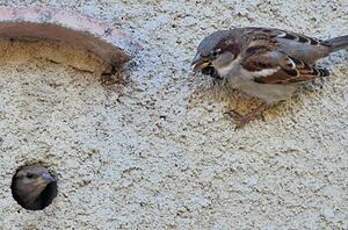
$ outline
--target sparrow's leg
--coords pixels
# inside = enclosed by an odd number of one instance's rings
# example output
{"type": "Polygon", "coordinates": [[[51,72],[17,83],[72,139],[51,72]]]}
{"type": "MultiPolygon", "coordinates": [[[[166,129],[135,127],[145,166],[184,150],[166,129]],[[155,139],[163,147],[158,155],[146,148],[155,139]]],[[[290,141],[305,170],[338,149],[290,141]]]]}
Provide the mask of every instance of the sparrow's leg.
{"type": "Polygon", "coordinates": [[[255,109],[245,115],[242,115],[234,110],[232,110],[229,112],[226,113],[231,116],[236,122],[236,129],[239,129],[244,127],[245,125],[261,116],[264,111],[269,108],[269,105],[263,103],[255,109]]]}

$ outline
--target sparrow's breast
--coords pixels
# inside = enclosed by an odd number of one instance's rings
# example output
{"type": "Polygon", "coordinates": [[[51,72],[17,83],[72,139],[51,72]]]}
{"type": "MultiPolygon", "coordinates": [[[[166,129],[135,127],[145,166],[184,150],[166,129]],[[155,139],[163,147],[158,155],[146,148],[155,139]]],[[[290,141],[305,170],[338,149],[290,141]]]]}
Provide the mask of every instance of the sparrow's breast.
{"type": "Polygon", "coordinates": [[[226,83],[231,87],[239,90],[251,97],[255,97],[260,99],[271,105],[272,104],[281,101],[289,99],[293,94],[297,90],[298,86],[297,84],[289,84],[285,85],[277,84],[264,84],[255,82],[252,73],[242,69],[238,69],[240,70],[226,79],[226,83]]]}

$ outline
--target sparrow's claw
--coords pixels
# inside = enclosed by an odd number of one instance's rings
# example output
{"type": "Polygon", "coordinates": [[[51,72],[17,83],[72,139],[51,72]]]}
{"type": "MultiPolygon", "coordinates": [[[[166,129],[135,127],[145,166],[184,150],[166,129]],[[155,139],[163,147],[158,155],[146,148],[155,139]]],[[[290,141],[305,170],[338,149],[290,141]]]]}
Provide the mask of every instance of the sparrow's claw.
{"type": "Polygon", "coordinates": [[[238,112],[234,110],[229,110],[231,111],[225,112],[225,114],[230,116],[230,117],[235,120],[239,120],[244,116],[242,115],[238,112]]]}
{"type": "Polygon", "coordinates": [[[247,124],[252,121],[256,119],[260,116],[262,116],[263,111],[268,108],[268,106],[264,104],[261,105],[252,111],[245,115],[242,115],[238,112],[234,110],[229,110],[231,111],[224,113],[230,116],[236,123],[236,128],[234,129],[239,129],[244,127],[247,124]]]}
{"type": "Polygon", "coordinates": [[[243,116],[245,117],[241,117],[238,121],[237,119],[236,124],[235,130],[243,128],[244,126],[250,122],[255,119],[255,118],[248,116],[243,116]]]}
{"type": "Polygon", "coordinates": [[[236,130],[242,128],[247,124],[252,121],[256,119],[256,117],[251,114],[252,113],[246,115],[242,115],[236,111],[232,110],[231,111],[224,113],[230,116],[236,123],[236,130]]]}

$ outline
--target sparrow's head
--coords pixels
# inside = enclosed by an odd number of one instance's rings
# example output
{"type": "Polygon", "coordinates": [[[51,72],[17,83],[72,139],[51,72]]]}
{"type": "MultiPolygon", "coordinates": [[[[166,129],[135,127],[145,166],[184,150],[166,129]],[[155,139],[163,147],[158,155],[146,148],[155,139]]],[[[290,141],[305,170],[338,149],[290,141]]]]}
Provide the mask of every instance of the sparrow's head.
{"type": "Polygon", "coordinates": [[[14,176],[12,183],[12,191],[15,198],[23,207],[29,209],[34,210],[41,209],[45,202],[46,201],[42,199],[49,199],[52,192],[54,196],[52,199],[56,196],[56,179],[51,175],[47,169],[39,165],[33,165],[31,166],[25,166],[18,170],[14,176]],[[55,184],[55,186],[49,186],[53,184],[55,184]]]}
{"type": "Polygon", "coordinates": [[[232,30],[224,30],[218,31],[213,33],[202,40],[198,47],[196,55],[191,63],[195,72],[199,71],[206,72],[207,69],[212,68],[218,69],[223,67],[231,63],[237,56],[240,51],[239,46],[236,40],[236,36],[232,30]]]}

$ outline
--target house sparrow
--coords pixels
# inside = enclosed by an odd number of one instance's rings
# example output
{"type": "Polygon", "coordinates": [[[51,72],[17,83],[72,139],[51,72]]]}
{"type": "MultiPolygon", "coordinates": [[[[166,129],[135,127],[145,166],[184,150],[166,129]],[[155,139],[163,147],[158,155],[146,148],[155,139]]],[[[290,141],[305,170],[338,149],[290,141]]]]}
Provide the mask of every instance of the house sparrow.
{"type": "Polygon", "coordinates": [[[16,173],[13,178],[11,187],[13,196],[16,201],[24,208],[30,210],[41,210],[48,206],[57,195],[57,180],[51,175],[47,169],[39,165],[33,165],[31,166],[25,166],[19,169],[16,173]]]}
{"type": "Polygon", "coordinates": [[[260,106],[246,115],[242,116],[232,110],[232,115],[238,122],[237,127],[239,128],[261,115],[263,111],[276,103],[287,99],[304,83],[311,80],[329,75],[328,70],[313,66],[316,61],[327,56],[331,53],[348,47],[348,35],[334,38],[325,41],[278,29],[261,28],[249,27],[218,31],[203,39],[199,45],[196,55],[192,62],[194,72],[200,71],[204,74],[208,74],[217,79],[221,78],[233,88],[237,89],[252,97],[260,98],[264,103],[260,106]]]}

